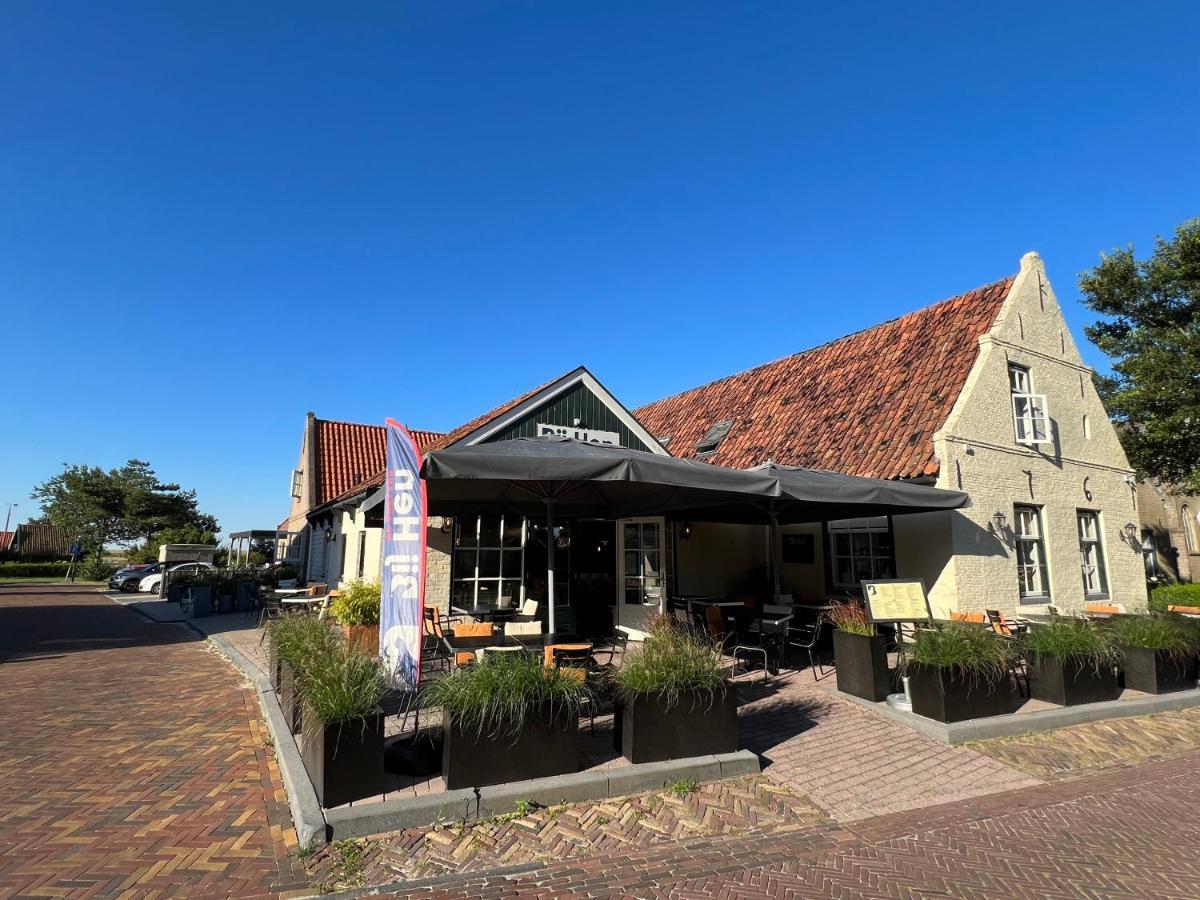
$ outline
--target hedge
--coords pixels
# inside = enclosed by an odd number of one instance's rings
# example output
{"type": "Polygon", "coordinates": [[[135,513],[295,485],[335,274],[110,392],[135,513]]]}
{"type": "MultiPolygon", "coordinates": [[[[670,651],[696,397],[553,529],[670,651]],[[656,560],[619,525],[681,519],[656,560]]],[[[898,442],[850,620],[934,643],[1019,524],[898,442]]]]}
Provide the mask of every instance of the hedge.
{"type": "Polygon", "coordinates": [[[1150,602],[1150,609],[1154,611],[1165,612],[1169,605],[1200,607],[1200,584],[1173,584],[1158,587],[1152,590],[1150,602]]]}
{"type": "Polygon", "coordinates": [[[38,578],[43,577],[50,578],[66,576],[69,566],[68,562],[63,561],[59,562],[8,562],[0,563],[0,577],[38,578]]]}

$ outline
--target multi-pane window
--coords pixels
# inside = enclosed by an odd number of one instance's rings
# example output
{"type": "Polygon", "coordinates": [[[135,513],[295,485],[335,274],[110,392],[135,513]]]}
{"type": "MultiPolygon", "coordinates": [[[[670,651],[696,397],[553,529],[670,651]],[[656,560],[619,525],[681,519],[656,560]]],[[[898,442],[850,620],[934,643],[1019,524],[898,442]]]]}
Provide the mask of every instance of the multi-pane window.
{"type": "Polygon", "coordinates": [[[1103,551],[1101,540],[1098,514],[1094,511],[1078,510],[1077,517],[1082,575],[1085,594],[1107,594],[1107,583],[1103,551]]]}
{"type": "Polygon", "coordinates": [[[359,533],[358,539],[356,575],[358,579],[362,579],[365,571],[365,562],[366,544],[367,532],[364,530],[359,533]]]}
{"type": "Polygon", "coordinates": [[[460,608],[483,607],[516,607],[523,602],[522,580],[527,527],[525,519],[520,516],[480,516],[460,518],[457,522],[453,563],[451,604],[460,608]]]}
{"type": "Polygon", "coordinates": [[[302,482],[303,474],[302,470],[297,469],[292,472],[292,480],[290,497],[299,499],[302,495],[302,482]]]}
{"type": "Polygon", "coordinates": [[[833,581],[838,587],[858,587],[862,580],[895,578],[894,545],[886,517],[867,518],[835,521],[829,523],[833,560],[833,581]]]}
{"type": "Polygon", "coordinates": [[[663,571],[662,564],[662,523],[658,520],[630,521],[623,524],[621,548],[623,553],[624,603],[633,604],[660,603],[662,598],[663,571]]]}
{"type": "Polygon", "coordinates": [[[1019,593],[1021,598],[1049,598],[1049,592],[1046,549],[1043,533],[1040,508],[1032,506],[1014,506],[1014,529],[1019,581],[1019,593]]]}
{"type": "Polygon", "coordinates": [[[1049,420],[1045,395],[1033,393],[1032,377],[1028,368],[1015,364],[1009,364],[1008,370],[1011,393],[1016,441],[1022,444],[1038,444],[1050,442],[1049,420]]]}
{"type": "Polygon", "coordinates": [[[1188,505],[1184,504],[1181,509],[1181,523],[1184,539],[1186,552],[1190,554],[1196,552],[1196,540],[1194,528],[1194,522],[1191,511],[1188,505]]]}

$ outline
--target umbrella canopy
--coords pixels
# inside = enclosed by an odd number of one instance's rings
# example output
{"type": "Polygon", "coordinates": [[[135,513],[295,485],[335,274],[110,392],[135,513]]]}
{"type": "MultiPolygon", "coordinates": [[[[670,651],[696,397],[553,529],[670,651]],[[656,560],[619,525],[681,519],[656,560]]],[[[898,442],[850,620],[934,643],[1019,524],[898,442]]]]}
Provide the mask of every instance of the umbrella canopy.
{"type": "Polygon", "coordinates": [[[969,502],[968,494],[923,485],[879,479],[872,479],[819,470],[768,463],[749,470],[776,478],[782,496],[768,500],[767,510],[779,524],[793,524],[852,518],[904,514],[961,508],[969,502]]]}
{"type": "Polygon", "coordinates": [[[594,444],[563,437],[526,438],[433,451],[426,456],[421,473],[426,482],[430,513],[437,515],[456,515],[491,510],[541,516],[550,500],[558,516],[624,518],[650,514],[683,513],[694,519],[751,523],[763,523],[765,503],[783,497],[774,474],[726,468],[616,446],[594,444]]]}

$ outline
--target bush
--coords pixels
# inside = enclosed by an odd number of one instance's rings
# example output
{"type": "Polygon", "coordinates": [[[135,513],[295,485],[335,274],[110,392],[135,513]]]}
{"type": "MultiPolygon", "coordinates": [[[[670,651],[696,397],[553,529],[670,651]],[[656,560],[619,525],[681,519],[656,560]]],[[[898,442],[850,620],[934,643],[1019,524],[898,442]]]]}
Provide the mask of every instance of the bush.
{"type": "Polygon", "coordinates": [[[877,634],[876,626],[869,619],[865,605],[858,602],[851,602],[835,601],[825,615],[826,620],[839,630],[848,633],[872,637],[877,634]]]}
{"type": "Polygon", "coordinates": [[[65,577],[69,566],[68,562],[2,562],[0,566],[0,577],[23,578],[48,578],[65,577]]]}
{"type": "Polygon", "coordinates": [[[492,737],[519,737],[528,716],[546,713],[554,720],[561,716],[577,720],[590,690],[585,681],[557,669],[544,666],[540,657],[526,652],[485,653],[482,659],[474,665],[457,669],[449,675],[433,681],[425,690],[424,705],[440,707],[456,728],[463,732],[492,737]]]}
{"type": "Polygon", "coordinates": [[[1098,674],[1104,667],[1113,663],[1116,655],[1112,633],[1109,629],[1094,627],[1088,622],[1075,619],[1057,619],[1048,624],[1031,629],[1020,641],[1021,649],[1039,661],[1046,657],[1056,657],[1063,662],[1069,661],[1084,664],[1090,664],[1098,674]]]}
{"type": "Polygon", "coordinates": [[[98,581],[106,581],[117,571],[118,567],[95,557],[90,557],[81,563],[78,569],[78,577],[83,580],[98,581]]]}
{"type": "Polygon", "coordinates": [[[1174,584],[1157,587],[1152,591],[1150,601],[1150,610],[1160,612],[1166,612],[1169,605],[1200,607],[1200,583],[1196,584],[1174,584]]]}
{"type": "Polygon", "coordinates": [[[647,639],[639,645],[628,647],[614,678],[618,693],[627,700],[639,695],[657,694],[663,696],[668,709],[678,702],[682,694],[700,691],[715,694],[725,689],[724,669],[720,644],[709,636],[694,629],[652,621],[647,639]]]}
{"type": "Polygon", "coordinates": [[[357,580],[350,583],[330,605],[330,612],[339,623],[349,626],[362,625],[378,625],[380,616],[381,590],[380,584],[370,584],[357,580]]]}
{"type": "Polygon", "coordinates": [[[953,622],[936,629],[924,629],[916,631],[913,643],[907,653],[907,665],[918,668],[932,668],[950,670],[965,681],[996,681],[1007,676],[1011,662],[1012,650],[1009,644],[992,631],[965,623],[953,622]]]}
{"type": "Polygon", "coordinates": [[[1118,644],[1124,647],[1133,647],[1164,652],[1177,661],[1181,661],[1194,655],[1200,647],[1200,633],[1195,624],[1180,617],[1161,615],[1123,616],[1114,620],[1111,627],[1118,644]]]}

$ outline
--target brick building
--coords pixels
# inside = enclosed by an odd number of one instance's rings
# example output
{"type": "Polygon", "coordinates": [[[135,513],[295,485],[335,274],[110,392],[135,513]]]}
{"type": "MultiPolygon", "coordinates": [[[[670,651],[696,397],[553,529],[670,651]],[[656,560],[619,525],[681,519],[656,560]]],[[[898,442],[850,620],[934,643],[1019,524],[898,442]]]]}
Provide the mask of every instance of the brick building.
{"type": "MultiPolygon", "coordinates": [[[[742,468],[771,461],[879,478],[911,480],[967,492],[972,504],[964,510],[784,527],[772,551],[766,528],[648,519],[614,523],[578,522],[556,529],[556,546],[564,552],[555,591],[581,618],[614,606],[618,621],[674,592],[733,595],[761,584],[769,559],[780,558],[783,589],[798,599],[820,599],[874,577],[922,578],[936,613],[991,608],[1012,611],[1050,605],[1070,611],[1095,598],[1144,608],[1146,596],[1134,476],[1067,327],[1039,256],[1027,254],[1017,274],[830,343],[628,411],[585,369],[577,369],[501,405],[446,434],[416,432],[422,451],[541,433],[574,433],[639,449],[742,468]],[[626,566],[630,545],[641,551],[637,574],[626,566]]],[[[382,428],[325,422],[310,415],[293,487],[292,526],[305,522],[312,542],[308,576],[330,581],[378,577],[383,469],[382,428]]],[[[545,532],[538,522],[477,519],[431,522],[427,601],[432,604],[513,603],[545,594],[545,532]]]]}

